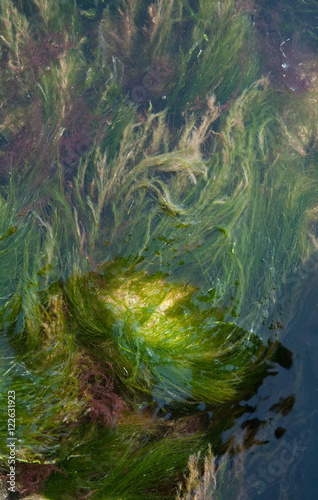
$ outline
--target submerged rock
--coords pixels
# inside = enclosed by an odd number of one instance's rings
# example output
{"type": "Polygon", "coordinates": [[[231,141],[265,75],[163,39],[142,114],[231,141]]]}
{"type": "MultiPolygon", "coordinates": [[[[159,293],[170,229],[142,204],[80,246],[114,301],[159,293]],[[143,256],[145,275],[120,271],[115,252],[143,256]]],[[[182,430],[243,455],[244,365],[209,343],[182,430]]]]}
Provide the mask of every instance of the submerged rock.
{"type": "Polygon", "coordinates": [[[280,70],[282,81],[286,88],[293,94],[300,94],[313,89],[317,78],[318,63],[317,56],[306,48],[301,46],[292,38],[281,43],[280,48],[282,56],[280,70]]]}

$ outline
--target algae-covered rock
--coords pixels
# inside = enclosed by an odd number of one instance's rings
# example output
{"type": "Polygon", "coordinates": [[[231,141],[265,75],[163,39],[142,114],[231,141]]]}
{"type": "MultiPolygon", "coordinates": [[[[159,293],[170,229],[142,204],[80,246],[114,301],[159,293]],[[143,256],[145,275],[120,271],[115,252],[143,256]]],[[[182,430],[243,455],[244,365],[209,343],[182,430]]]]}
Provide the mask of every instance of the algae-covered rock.
{"type": "Polygon", "coordinates": [[[170,284],[161,274],[150,275],[144,272],[125,273],[121,276],[111,276],[111,266],[101,275],[106,287],[98,290],[96,306],[100,311],[103,306],[113,316],[112,335],[118,345],[121,356],[126,357],[134,366],[133,371],[124,383],[128,385],[134,384],[134,379],[142,379],[144,370],[147,378],[150,371],[153,380],[151,389],[153,397],[161,404],[187,401],[217,404],[236,398],[246,383],[253,369],[257,372],[258,362],[265,357],[266,348],[256,336],[241,329],[233,323],[225,322],[221,304],[213,300],[213,290],[203,296],[195,287],[170,284]]]}

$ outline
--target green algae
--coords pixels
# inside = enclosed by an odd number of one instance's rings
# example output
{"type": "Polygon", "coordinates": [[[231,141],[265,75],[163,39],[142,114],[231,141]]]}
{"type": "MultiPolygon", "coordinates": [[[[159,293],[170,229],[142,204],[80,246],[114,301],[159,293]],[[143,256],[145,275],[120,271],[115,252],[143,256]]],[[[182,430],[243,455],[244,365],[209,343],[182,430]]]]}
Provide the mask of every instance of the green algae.
{"type": "MultiPolygon", "coordinates": [[[[4,351],[0,390],[4,399],[8,389],[17,391],[18,461],[59,464],[46,482],[46,494],[51,498],[78,498],[90,493],[92,498],[171,498],[190,454],[219,441],[223,426],[214,427],[207,438],[196,408],[201,403],[225,411],[261,383],[278,346],[268,328],[276,300],[288,277],[313,253],[317,244],[317,151],[316,110],[317,89],[296,97],[276,88],[260,73],[260,55],[255,47],[256,34],[249,13],[233,1],[167,2],[82,2],[80,8],[70,1],[16,2],[6,0],[1,3],[1,134],[5,139],[0,149],[1,172],[0,203],[0,301],[1,341],[4,351]],[[91,420],[94,396],[82,383],[87,369],[105,389],[110,381],[91,371],[95,364],[111,377],[110,402],[115,393],[127,404],[117,413],[114,402],[104,403],[97,423],[91,420]],[[136,88],[143,86],[147,97],[136,101],[136,88]],[[106,410],[114,417],[113,427],[102,420],[106,410]],[[155,417],[173,412],[173,422],[155,417]]],[[[1,436],[1,461],[6,464],[4,432],[1,436]]],[[[2,429],[6,428],[6,415],[2,415],[2,429]]]]}
{"type": "Polygon", "coordinates": [[[77,338],[88,349],[102,360],[111,362],[120,381],[128,392],[137,388],[151,395],[161,405],[191,402],[195,404],[202,402],[216,404],[235,399],[249,377],[260,369],[267,350],[259,338],[222,319],[224,311],[210,304],[210,297],[189,286],[169,285],[160,274],[149,275],[132,269],[126,270],[119,262],[115,266],[110,265],[98,271],[98,276],[90,275],[84,283],[77,279],[71,285],[67,284],[65,288],[67,303],[71,304],[70,313],[77,321],[75,328],[77,338]]]}

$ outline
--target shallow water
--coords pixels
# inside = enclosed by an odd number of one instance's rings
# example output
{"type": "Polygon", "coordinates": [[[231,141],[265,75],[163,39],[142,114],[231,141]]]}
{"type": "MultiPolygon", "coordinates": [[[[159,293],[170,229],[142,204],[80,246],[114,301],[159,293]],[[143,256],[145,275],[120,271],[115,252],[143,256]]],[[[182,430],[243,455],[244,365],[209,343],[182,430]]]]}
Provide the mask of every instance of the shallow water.
{"type": "Polygon", "coordinates": [[[207,498],[225,500],[312,500],[318,496],[317,375],[318,337],[317,283],[318,103],[317,2],[271,2],[201,1],[148,2],[67,1],[29,2],[4,0],[0,8],[1,37],[0,80],[0,256],[1,392],[4,404],[1,414],[0,457],[2,488],[8,472],[8,390],[16,392],[16,444],[14,460],[16,498],[39,493],[50,499],[176,499],[178,483],[183,483],[182,499],[207,498]],[[204,475],[203,458],[211,444],[217,471],[204,475]],[[199,453],[195,482],[185,481],[188,460],[199,453]]]}
{"type": "Polygon", "coordinates": [[[226,498],[296,499],[301,498],[307,499],[315,498],[318,492],[315,474],[318,459],[317,450],[317,408],[318,398],[316,381],[317,377],[317,309],[317,274],[303,285],[294,316],[284,331],[284,346],[290,350],[291,359],[284,368],[276,364],[272,369],[273,374],[265,379],[255,395],[247,401],[241,401],[240,406],[246,407],[246,411],[223,436],[224,442],[232,438],[230,448],[234,454],[231,460],[234,468],[240,468],[239,462],[241,462],[248,477],[247,482],[243,487],[240,495],[232,491],[224,493],[226,498]],[[244,456],[243,462],[240,456],[244,456]]]}

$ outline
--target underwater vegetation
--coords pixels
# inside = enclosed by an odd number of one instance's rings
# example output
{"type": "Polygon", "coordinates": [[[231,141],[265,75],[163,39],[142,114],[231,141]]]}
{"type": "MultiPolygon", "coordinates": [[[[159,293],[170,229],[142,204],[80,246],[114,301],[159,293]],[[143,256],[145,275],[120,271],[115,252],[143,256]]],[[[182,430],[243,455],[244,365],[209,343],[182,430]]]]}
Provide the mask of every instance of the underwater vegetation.
{"type": "Polygon", "coordinates": [[[200,474],[199,466],[200,452],[196,455],[190,455],[188,465],[189,473],[186,477],[186,492],[182,493],[182,486],[180,483],[178,493],[177,500],[184,500],[193,498],[197,500],[208,498],[213,498],[213,495],[216,489],[217,479],[216,474],[215,459],[212,454],[211,447],[209,446],[207,454],[205,455],[204,464],[204,469],[203,474],[200,474]]]}
{"type": "Polygon", "coordinates": [[[231,428],[241,400],[250,397],[275,368],[289,369],[281,331],[282,311],[287,317],[298,297],[282,303],[281,296],[293,274],[318,253],[317,36],[313,13],[318,13],[314,2],[292,2],[270,10],[261,2],[199,0],[141,1],[2,0],[0,7],[0,250],[1,398],[2,402],[0,444],[1,482],[7,484],[8,390],[16,394],[16,489],[22,499],[34,493],[52,499],[159,499],[222,498],[222,486],[227,480],[224,462],[216,457],[225,451],[221,434],[231,428]]]}

